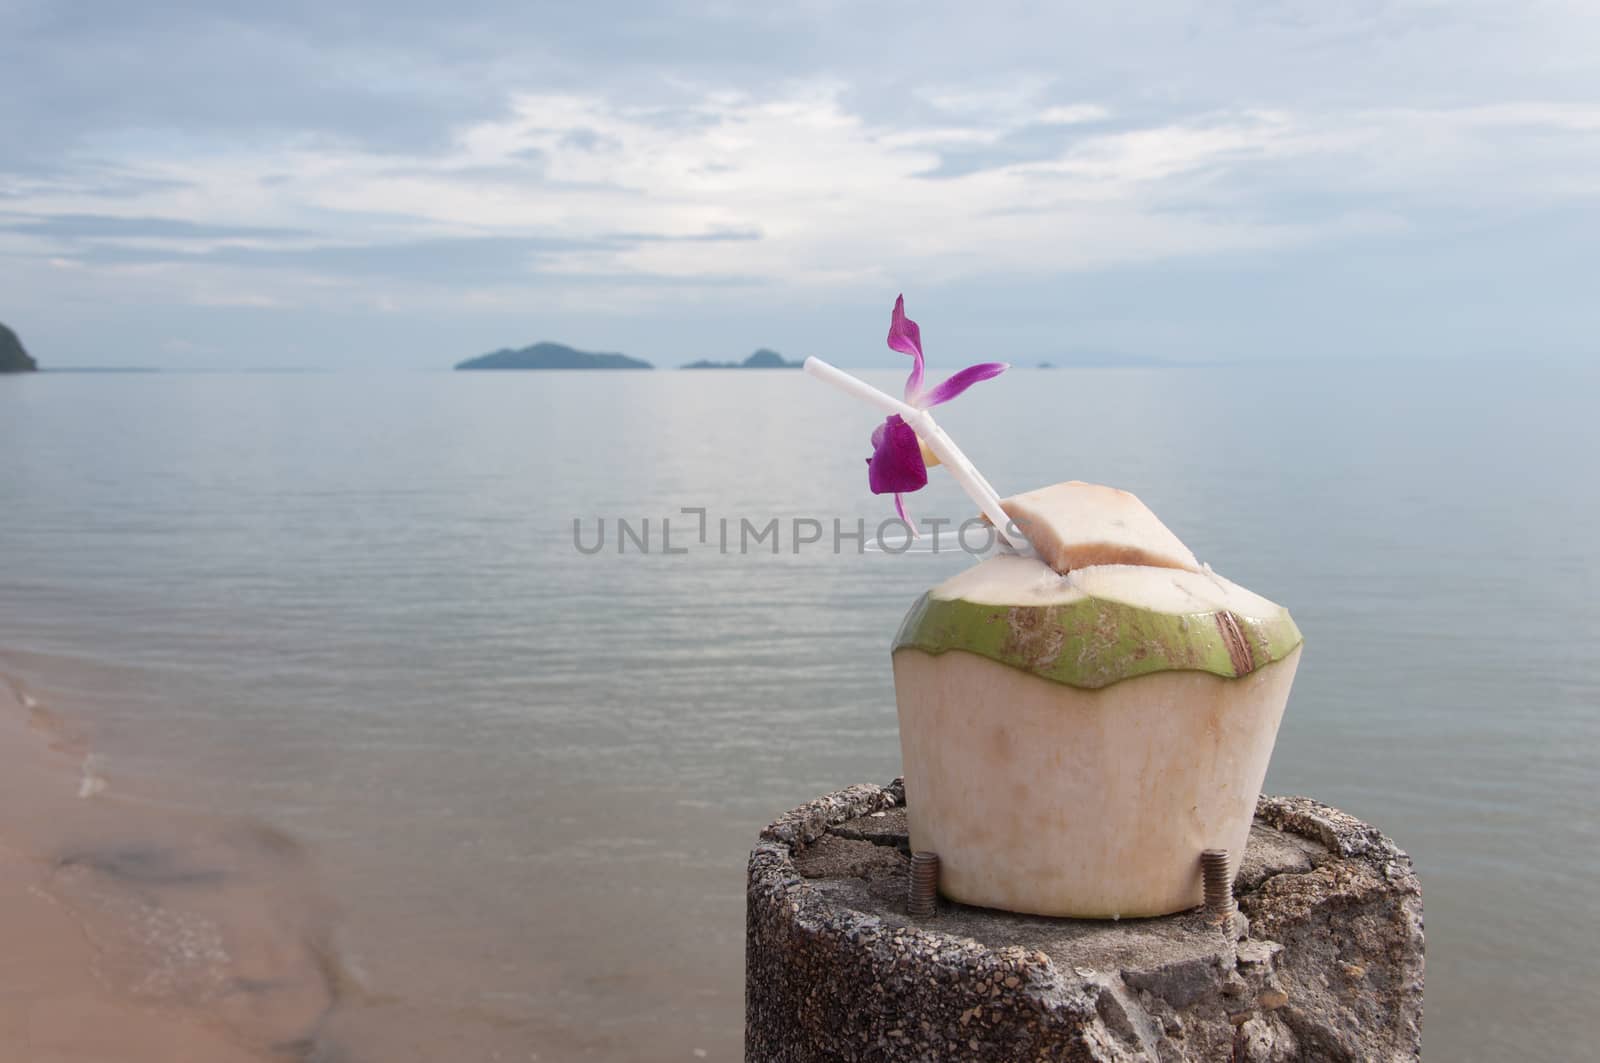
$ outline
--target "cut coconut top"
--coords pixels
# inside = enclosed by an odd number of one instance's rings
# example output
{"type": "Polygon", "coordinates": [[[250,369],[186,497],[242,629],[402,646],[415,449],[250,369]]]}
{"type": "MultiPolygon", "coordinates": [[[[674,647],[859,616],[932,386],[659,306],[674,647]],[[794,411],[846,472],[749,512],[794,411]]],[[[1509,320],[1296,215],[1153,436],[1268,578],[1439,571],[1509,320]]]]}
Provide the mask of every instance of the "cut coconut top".
{"type": "Polygon", "coordinates": [[[1192,552],[1132,493],[1102,485],[1071,480],[1002,499],[1001,506],[1030,542],[1041,559],[1058,574],[1103,565],[1135,565],[1200,572],[1201,566],[1192,552]]]}
{"type": "Polygon", "coordinates": [[[1284,613],[1283,607],[1211,572],[1123,564],[1101,565],[1077,569],[1063,576],[1039,559],[999,554],[933,587],[929,596],[939,600],[962,600],[985,605],[1012,606],[1054,606],[1089,599],[1118,602],[1153,612],[1177,615],[1224,612],[1257,619],[1274,618],[1284,613]]]}
{"type": "Polygon", "coordinates": [[[1098,565],[1059,575],[1035,557],[995,556],[937,586],[912,606],[896,637],[892,652],[915,651],[936,655],[955,650],[975,654],[1058,683],[1092,690],[1156,671],[1203,671],[1225,679],[1241,678],[1294,654],[1303,639],[1287,610],[1212,573],[1129,565],[1098,565]]]}

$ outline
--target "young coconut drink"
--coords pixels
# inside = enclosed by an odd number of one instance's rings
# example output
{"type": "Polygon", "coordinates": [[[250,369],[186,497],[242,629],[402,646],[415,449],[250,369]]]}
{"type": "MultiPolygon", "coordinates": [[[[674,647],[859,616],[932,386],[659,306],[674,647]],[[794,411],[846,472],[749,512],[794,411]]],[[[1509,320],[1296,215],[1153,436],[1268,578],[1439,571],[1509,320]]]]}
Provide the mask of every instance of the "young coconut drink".
{"type": "MultiPolygon", "coordinates": [[[[916,360],[903,403],[813,358],[806,369],[891,413],[874,437],[868,476],[874,492],[900,495],[926,484],[928,456],[947,468],[997,529],[1003,551],[923,594],[903,621],[892,651],[912,849],[940,856],[940,893],[966,903],[1042,915],[1105,918],[1163,915],[1201,903],[1200,851],[1214,847],[1242,853],[1300,654],[1301,635],[1285,609],[1214,574],[1133,494],[1072,481],[1002,500],[925,411],[937,389],[922,390],[920,335],[897,300],[889,343],[916,360]]],[[[991,365],[972,375],[955,393],[1006,368],[991,365]]]]}

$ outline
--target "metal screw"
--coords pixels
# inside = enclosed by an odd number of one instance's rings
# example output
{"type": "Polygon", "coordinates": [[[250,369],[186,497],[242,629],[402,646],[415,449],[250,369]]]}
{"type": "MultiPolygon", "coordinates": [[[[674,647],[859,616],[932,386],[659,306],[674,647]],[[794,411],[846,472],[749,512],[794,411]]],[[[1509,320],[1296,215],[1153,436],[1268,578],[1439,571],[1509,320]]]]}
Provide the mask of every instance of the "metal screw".
{"type": "Polygon", "coordinates": [[[907,911],[912,918],[923,919],[932,917],[936,911],[940,862],[937,853],[925,851],[912,853],[910,868],[907,911]]]}
{"type": "Polygon", "coordinates": [[[1203,873],[1205,908],[1214,921],[1219,921],[1226,941],[1233,942],[1234,916],[1237,910],[1233,895],[1234,868],[1229,851],[1225,849],[1206,849],[1201,852],[1201,863],[1203,873]]]}

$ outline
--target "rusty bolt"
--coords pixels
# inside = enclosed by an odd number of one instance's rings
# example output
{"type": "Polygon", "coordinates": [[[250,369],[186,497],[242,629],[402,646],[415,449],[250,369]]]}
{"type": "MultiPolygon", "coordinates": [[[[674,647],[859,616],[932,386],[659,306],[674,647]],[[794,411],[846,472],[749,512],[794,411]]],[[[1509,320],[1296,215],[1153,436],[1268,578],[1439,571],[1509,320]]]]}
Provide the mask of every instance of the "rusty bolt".
{"type": "Polygon", "coordinates": [[[932,917],[936,910],[938,893],[939,857],[934,852],[920,851],[912,854],[911,860],[908,895],[908,914],[914,919],[924,919],[932,917]]]}
{"type": "Polygon", "coordinates": [[[1233,942],[1234,917],[1237,910],[1233,895],[1234,868],[1228,849],[1206,849],[1201,853],[1205,907],[1213,921],[1219,921],[1226,941],[1233,942]]]}

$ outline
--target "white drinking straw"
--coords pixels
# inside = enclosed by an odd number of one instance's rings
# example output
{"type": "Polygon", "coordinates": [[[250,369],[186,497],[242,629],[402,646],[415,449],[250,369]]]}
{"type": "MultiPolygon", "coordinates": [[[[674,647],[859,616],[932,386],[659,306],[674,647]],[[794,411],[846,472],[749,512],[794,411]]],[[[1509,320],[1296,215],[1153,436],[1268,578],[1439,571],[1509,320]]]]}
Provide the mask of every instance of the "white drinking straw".
{"type": "Polygon", "coordinates": [[[890,414],[898,414],[949,470],[952,476],[994,526],[1007,545],[1020,552],[1029,552],[1030,545],[1015,528],[1001,506],[998,494],[949,436],[935,422],[929,412],[912,406],[813,356],[804,361],[804,371],[890,414]]]}

